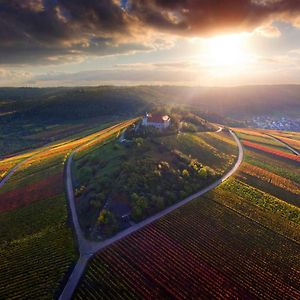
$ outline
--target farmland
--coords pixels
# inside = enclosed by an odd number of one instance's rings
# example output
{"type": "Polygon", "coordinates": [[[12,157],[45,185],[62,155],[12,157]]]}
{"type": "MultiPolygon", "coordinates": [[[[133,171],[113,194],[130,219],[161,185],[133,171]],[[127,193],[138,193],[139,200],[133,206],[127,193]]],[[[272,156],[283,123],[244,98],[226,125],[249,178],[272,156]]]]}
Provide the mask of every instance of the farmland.
{"type": "Polygon", "coordinates": [[[271,298],[286,299],[299,297],[299,250],[299,245],[244,217],[206,197],[196,201],[178,210],[157,222],[119,242],[100,253],[93,259],[78,289],[74,299],[84,299],[84,297],[97,297],[105,299],[118,299],[126,296],[135,295],[140,298],[171,298],[175,299],[190,298],[226,298],[237,297],[245,299],[258,298],[271,298]]]}
{"type": "MultiPolygon", "coordinates": [[[[237,173],[215,189],[104,249],[91,259],[86,271],[77,288],[73,299],[170,298],[174,299],[195,298],[237,298],[250,299],[257,298],[296,299],[300,297],[300,238],[299,234],[300,226],[300,181],[298,157],[278,142],[258,131],[242,129],[237,131],[245,148],[244,162],[237,173]]],[[[85,191],[101,193],[110,176],[118,193],[124,186],[123,197],[118,198],[114,205],[124,204],[126,191],[136,191],[139,198],[137,203],[141,203],[141,198],[150,199],[145,216],[133,220],[138,221],[156,212],[153,203],[160,209],[179,200],[217,179],[232,166],[237,154],[235,143],[227,132],[190,132],[191,126],[184,132],[134,137],[131,143],[123,144],[116,141],[122,131],[137,120],[133,119],[93,133],[80,134],[16,156],[8,157],[0,162],[2,177],[17,164],[21,163],[16,171],[0,190],[1,261],[0,266],[0,299],[34,298],[50,299],[57,298],[78,258],[70,222],[64,188],[64,165],[70,153],[76,150],[73,165],[75,192],[81,202],[85,191]],[[149,177],[147,173],[154,165],[153,174],[149,177]],[[122,177],[116,176],[120,171],[125,172],[122,177]],[[154,174],[160,175],[158,181],[153,178],[154,174]],[[179,171],[180,177],[171,177],[179,171]],[[102,189],[97,192],[97,183],[102,189]],[[170,202],[162,203],[166,199],[170,202]]],[[[99,206],[96,199],[91,198],[86,202],[97,208],[84,219],[80,209],[85,208],[77,202],[77,211],[83,227],[91,220],[100,220],[108,216],[100,213],[105,201],[99,206]]],[[[108,189],[107,194],[111,202],[113,193],[108,189]]],[[[108,237],[112,233],[107,228],[103,227],[108,237]]]]}
{"type": "MultiPolygon", "coordinates": [[[[276,150],[251,144],[245,139],[241,139],[246,149],[244,162],[235,178],[225,183],[217,192],[225,193],[222,198],[227,198],[226,205],[238,211],[238,212],[248,216],[270,228],[275,229],[284,235],[293,239],[299,240],[300,201],[299,190],[300,177],[298,172],[300,164],[297,156],[293,154],[289,154],[276,150]],[[256,208],[255,213],[249,209],[251,206],[256,208]],[[228,191],[229,195],[225,196],[228,191]]],[[[249,130],[249,134],[253,133],[249,130]]]]}
{"type": "Polygon", "coordinates": [[[269,140],[256,131],[250,131],[242,138],[245,148],[245,159],[241,168],[234,176],[212,191],[173,212],[154,223],[101,251],[91,260],[86,273],[76,291],[74,299],[96,298],[107,299],[138,298],[149,299],[158,298],[187,299],[196,298],[209,299],[213,298],[268,299],[298,299],[300,295],[300,222],[299,195],[299,162],[288,155],[288,151],[280,151],[281,144],[267,145],[269,140]],[[258,135],[261,143],[252,144],[258,135]]]}
{"type": "Polygon", "coordinates": [[[300,151],[300,133],[294,132],[288,132],[277,131],[273,132],[270,132],[270,134],[287,144],[294,148],[298,151],[300,151]]]}
{"type": "MultiPolygon", "coordinates": [[[[77,147],[86,143],[91,143],[95,139],[108,136],[121,130],[129,123],[125,122],[92,134],[86,134],[82,138],[75,136],[23,155],[15,161],[11,158],[7,159],[3,165],[8,169],[16,162],[23,162],[2,188],[0,192],[0,222],[1,230],[0,239],[1,243],[0,284],[0,299],[52,299],[56,296],[77,259],[77,253],[75,249],[74,238],[70,224],[63,182],[64,163],[69,154],[77,147]],[[7,161],[12,162],[8,167],[7,161]]],[[[104,124],[102,129],[108,125],[104,124]]]]}

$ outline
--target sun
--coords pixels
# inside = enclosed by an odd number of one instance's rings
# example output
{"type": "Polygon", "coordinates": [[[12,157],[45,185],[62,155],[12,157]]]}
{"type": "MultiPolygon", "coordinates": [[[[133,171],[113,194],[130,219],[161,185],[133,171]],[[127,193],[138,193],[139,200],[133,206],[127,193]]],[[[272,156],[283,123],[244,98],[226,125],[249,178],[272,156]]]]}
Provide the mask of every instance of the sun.
{"type": "Polygon", "coordinates": [[[203,50],[205,62],[210,65],[213,66],[227,67],[232,66],[240,66],[248,62],[250,57],[248,52],[246,48],[245,36],[241,35],[226,35],[205,39],[203,44],[204,48],[203,50]]]}

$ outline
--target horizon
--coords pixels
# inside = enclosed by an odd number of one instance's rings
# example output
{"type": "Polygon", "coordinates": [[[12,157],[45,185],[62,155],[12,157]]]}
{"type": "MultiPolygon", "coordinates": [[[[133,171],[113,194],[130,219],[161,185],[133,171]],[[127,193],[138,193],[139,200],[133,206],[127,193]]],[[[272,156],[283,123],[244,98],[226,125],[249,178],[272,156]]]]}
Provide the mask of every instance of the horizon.
{"type": "Polygon", "coordinates": [[[54,88],[52,89],[67,88],[88,88],[111,87],[131,88],[138,87],[166,87],[189,88],[222,88],[226,89],[235,88],[260,87],[280,87],[287,86],[300,87],[300,83],[291,83],[275,84],[269,83],[271,84],[252,84],[230,85],[210,85],[212,86],[206,85],[190,85],[168,84],[130,84],[126,85],[118,84],[110,84],[88,85],[73,85],[67,86],[69,85],[46,86],[27,86],[23,85],[17,86],[0,86],[0,89],[23,89],[21,88],[28,89],[49,89],[54,88]]]}

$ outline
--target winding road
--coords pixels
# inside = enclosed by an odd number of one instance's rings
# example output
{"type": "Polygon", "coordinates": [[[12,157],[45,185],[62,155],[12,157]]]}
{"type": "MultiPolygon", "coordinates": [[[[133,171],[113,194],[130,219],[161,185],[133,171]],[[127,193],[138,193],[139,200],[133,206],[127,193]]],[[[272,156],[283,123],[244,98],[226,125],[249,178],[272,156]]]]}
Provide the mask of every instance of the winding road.
{"type": "MultiPolygon", "coordinates": [[[[148,218],[118,233],[114,236],[101,242],[93,242],[86,239],[80,227],[78,217],[76,211],[72,180],[72,161],[75,153],[79,151],[81,147],[78,148],[72,152],[67,161],[66,170],[66,175],[67,195],[72,216],[75,231],[79,248],[80,256],[72,273],[68,280],[66,285],[62,293],[59,298],[59,300],[70,300],[77,286],[90,258],[98,252],[106,247],[157,220],[168,214],[178,208],[184,205],[215,188],[235,173],[239,167],[243,159],[243,148],[241,143],[235,133],[230,130],[229,132],[233,137],[238,147],[239,152],[237,161],[231,170],[225,174],[218,180],[196,193],[148,218]]],[[[221,128],[216,132],[222,132],[221,128]]]]}

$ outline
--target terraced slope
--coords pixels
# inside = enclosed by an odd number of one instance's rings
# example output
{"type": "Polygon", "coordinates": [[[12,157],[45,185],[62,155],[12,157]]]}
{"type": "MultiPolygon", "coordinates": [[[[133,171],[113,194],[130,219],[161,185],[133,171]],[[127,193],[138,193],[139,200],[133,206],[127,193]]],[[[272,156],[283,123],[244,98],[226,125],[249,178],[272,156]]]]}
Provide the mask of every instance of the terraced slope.
{"type": "Polygon", "coordinates": [[[70,152],[79,146],[116,133],[127,126],[133,121],[127,121],[82,138],[66,141],[40,149],[37,153],[28,153],[30,158],[21,165],[0,190],[0,254],[1,258],[0,265],[0,299],[53,299],[76,261],[77,257],[72,231],[68,217],[68,211],[64,188],[64,163],[70,152]]]}
{"type": "MultiPolygon", "coordinates": [[[[294,205],[299,198],[298,190],[299,178],[299,165],[297,161],[285,156],[287,152],[280,151],[276,156],[270,151],[275,151],[274,147],[267,145],[270,140],[266,139],[264,147],[268,147],[268,152],[246,146],[245,164],[237,175],[210,192],[139,231],[107,248],[92,259],[73,299],[115,299],[132,298],[151,299],[156,298],[183,299],[200,298],[204,299],[221,298],[258,299],[298,299],[300,295],[300,232],[299,221],[300,209],[294,205]],[[271,183],[263,179],[270,175],[256,170],[252,172],[253,182],[245,171],[258,166],[265,172],[273,173],[271,183]],[[284,197],[275,189],[282,191],[280,179],[290,187],[284,197]],[[276,195],[269,194],[274,187],[276,195]]],[[[249,133],[252,140],[256,137],[257,132],[249,133]]]]}

